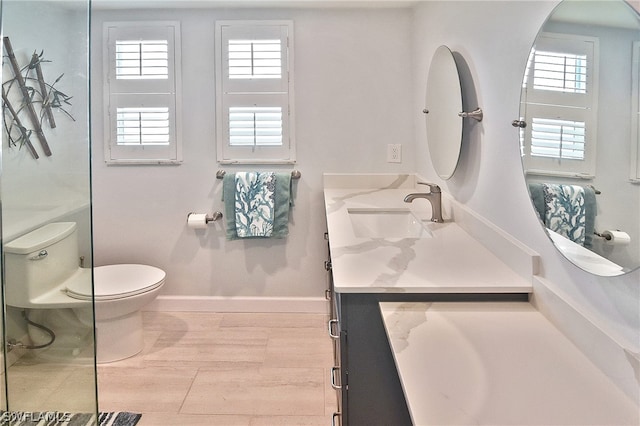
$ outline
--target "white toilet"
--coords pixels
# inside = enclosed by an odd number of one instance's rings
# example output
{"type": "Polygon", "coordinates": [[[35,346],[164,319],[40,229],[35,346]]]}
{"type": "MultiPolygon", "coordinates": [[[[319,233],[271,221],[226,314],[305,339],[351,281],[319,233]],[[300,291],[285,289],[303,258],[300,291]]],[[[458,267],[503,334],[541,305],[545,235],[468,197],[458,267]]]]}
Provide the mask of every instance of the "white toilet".
{"type": "MultiPolygon", "coordinates": [[[[30,320],[45,326],[56,332],[56,340],[52,345],[71,347],[72,356],[83,352],[83,342],[90,341],[92,328],[92,299],[95,305],[96,359],[98,363],[112,362],[133,356],[143,349],[142,321],[141,308],[156,298],[165,281],[165,272],[158,268],[146,265],[126,264],[93,267],[93,292],[91,275],[92,269],[80,267],[76,226],[75,222],[60,222],[45,225],[4,245],[5,267],[5,301],[8,306],[26,309],[30,320]]],[[[40,329],[29,326],[29,334],[32,342],[37,345],[50,340],[40,329]]]]}

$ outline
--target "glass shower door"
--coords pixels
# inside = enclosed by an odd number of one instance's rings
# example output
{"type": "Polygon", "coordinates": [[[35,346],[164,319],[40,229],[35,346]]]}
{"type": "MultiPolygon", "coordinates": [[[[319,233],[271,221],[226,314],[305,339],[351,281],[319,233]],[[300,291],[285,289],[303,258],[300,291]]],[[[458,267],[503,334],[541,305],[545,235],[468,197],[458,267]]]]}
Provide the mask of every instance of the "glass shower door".
{"type": "Polygon", "coordinates": [[[2,407],[4,420],[65,420],[73,416],[83,417],[96,424],[97,402],[93,302],[68,301],[63,291],[65,281],[70,275],[84,281],[88,289],[92,286],[90,269],[92,262],[89,115],[89,32],[90,0],[2,0],[2,92],[3,108],[0,185],[2,254],[4,388],[2,407]],[[46,224],[68,222],[75,231],[69,239],[71,245],[62,249],[72,257],[71,267],[59,259],[52,248],[38,246],[38,231],[46,224]],[[36,294],[46,288],[56,288],[49,296],[36,294]],[[31,242],[35,253],[26,248],[31,242]],[[50,272],[65,269],[59,274],[50,272]]]}

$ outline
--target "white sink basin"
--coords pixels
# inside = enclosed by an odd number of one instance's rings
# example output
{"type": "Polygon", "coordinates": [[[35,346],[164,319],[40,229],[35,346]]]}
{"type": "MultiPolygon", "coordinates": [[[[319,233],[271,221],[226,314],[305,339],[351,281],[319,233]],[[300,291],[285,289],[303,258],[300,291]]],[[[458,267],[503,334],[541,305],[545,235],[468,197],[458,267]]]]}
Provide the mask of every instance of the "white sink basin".
{"type": "Polygon", "coordinates": [[[429,238],[432,236],[430,231],[424,225],[422,221],[418,218],[408,209],[382,209],[360,208],[348,208],[348,213],[355,236],[361,238],[429,238]]]}

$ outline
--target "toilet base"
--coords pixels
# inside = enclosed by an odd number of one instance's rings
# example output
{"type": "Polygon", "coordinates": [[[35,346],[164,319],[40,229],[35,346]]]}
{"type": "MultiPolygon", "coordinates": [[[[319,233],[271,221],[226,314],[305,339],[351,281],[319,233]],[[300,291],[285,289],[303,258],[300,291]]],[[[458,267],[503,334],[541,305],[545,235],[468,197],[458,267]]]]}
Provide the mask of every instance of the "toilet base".
{"type": "Polygon", "coordinates": [[[144,344],[142,325],[142,314],[139,310],[132,313],[116,318],[104,320],[98,320],[96,323],[96,345],[97,349],[96,360],[97,363],[108,363],[117,361],[134,356],[143,350],[144,344]]]}
{"type": "MultiPolygon", "coordinates": [[[[27,343],[33,345],[44,345],[44,348],[29,350],[30,355],[49,362],[71,361],[81,363],[93,361],[94,345],[93,322],[88,323],[84,320],[87,310],[65,309],[27,309],[26,313],[29,320],[37,324],[41,324],[54,331],[55,337],[52,343],[50,334],[37,327],[31,325],[27,326],[29,339],[27,343]]],[[[92,312],[88,311],[92,319],[92,312]]]]}

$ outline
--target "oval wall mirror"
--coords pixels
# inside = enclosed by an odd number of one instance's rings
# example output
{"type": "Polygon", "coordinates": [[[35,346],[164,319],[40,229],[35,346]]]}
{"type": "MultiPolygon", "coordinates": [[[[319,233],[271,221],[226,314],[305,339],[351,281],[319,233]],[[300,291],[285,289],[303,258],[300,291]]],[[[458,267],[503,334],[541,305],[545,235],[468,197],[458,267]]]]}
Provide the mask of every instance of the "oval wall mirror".
{"type": "Polygon", "coordinates": [[[574,264],[589,272],[603,276],[620,275],[640,267],[640,22],[638,12],[622,0],[598,1],[579,1],[563,0],[552,12],[541,28],[531,49],[522,84],[520,119],[513,124],[520,127],[520,141],[524,171],[533,206],[546,232],[560,252],[574,264]]]}
{"type": "Polygon", "coordinates": [[[432,162],[436,172],[441,178],[447,180],[452,177],[457,166],[462,140],[463,123],[459,115],[462,110],[462,91],[457,67],[452,53],[448,47],[443,45],[437,48],[431,62],[427,80],[426,97],[426,109],[425,109],[427,141],[432,162]]]}

